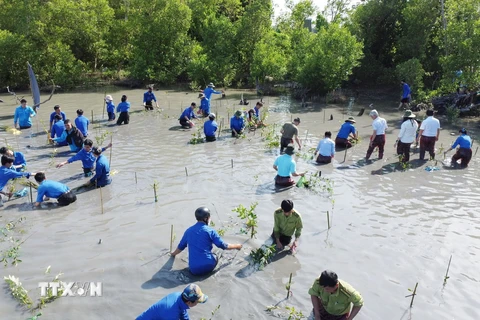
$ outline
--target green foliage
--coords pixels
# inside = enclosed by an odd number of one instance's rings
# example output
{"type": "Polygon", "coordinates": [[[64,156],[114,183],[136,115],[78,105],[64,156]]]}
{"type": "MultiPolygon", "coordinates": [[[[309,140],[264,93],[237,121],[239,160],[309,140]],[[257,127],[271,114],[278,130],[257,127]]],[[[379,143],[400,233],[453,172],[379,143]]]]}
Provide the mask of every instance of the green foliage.
{"type": "Polygon", "coordinates": [[[445,113],[448,122],[451,124],[456,125],[458,122],[460,114],[460,110],[454,106],[451,106],[446,109],[446,115],[445,113]]]}
{"type": "Polygon", "coordinates": [[[280,147],[280,134],[276,125],[275,123],[274,125],[273,125],[269,127],[263,127],[262,130],[261,137],[262,135],[264,142],[265,140],[265,148],[269,150],[274,149],[280,147]]]}
{"type": "MultiPolygon", "coordinates": [[[[57,299],[61,297],[64,291],[63,285],[59,285],[61,286],[57,289],[57,292],[55,296],[53,293],[53,289],[49,286],[46,291],[46,296],[42,297],[40,297],[36,307],[33,309],[36,310],[41,309],[45,307],[45,305],[52,302],[57,299]]],[[[59,272],[51,282],[60,282],[60,276],[64,274],[59,272]]]]}
{"type": "Polygon", "coordinates": [[[293,307],[286,306],[285,308],[287,309],[289,313],[288,316],[287,320],[300,320],[306,318],[306,317],[301,311],[297,310],[293,307]]]}
{"type": "MultiPolygon", "coordinates": [[[[208,320],[212,320],[216,313],[220,308],[221,305],[219,305],[211,312],[211,316],[208,320]]],[[[206,318],[202,318],[204,317],[200,318],[200,320],[206,320],[208,319],[206,318]]]]}
{"type": "Polygon", "coordinates": [[[264,267],[268,264],[275,253],[276,251],[276,244],[272,244],[274,245],[268,246],[264,245],[258,249],[257,250],[253,250],[250,252],[250,256],[254,265],[258,267],[259,270],[263,270],[264,267]]]}
{"type": "Polygon", "coordinates": [[[402,63],[401,63],[396,66],[396,72],[399,83],[403,78],[410,85],[413,92],[422,91],[423,85],[423,77],[425,73],[419,60],[414,58],[402,63]]]}
{"type": "MultiPolygon", "coordinates": [[[[23,233],[23,229],[17,230],[20,224],[25,222],[26,218],[25,217],[21,217],[15,221],[10,221],[5,224],[5,226],[0,228],[0,232],[1,234],[0,238],[0,242],[7,242],[10,246],[6,249],[1,251],[0,262],[4,264],[5,267],[9,265],[17,266],[22,261],[19,257],[20,244],[24,243],[19,240],[15,235],[23,233]]],[[[13,189],[8,191],[13,193],[13,189]]]]}
{"type": "Polygon", "coordinates": [[[251,76],[258,78],[262,83],[267,76],[271,77],[275,80],[282,80],[287,72],[288,59],[288,52],[290,39],[287,35],[276,32],[270,31],[265,36],[257,45],[253,55],[253,59],[251,67],[251,76]]]}
{"type": "Polygon", "coordinates": [[[203,130],[203,125],[202,127],[198,127],[197,131],[193,133],[192,132],[192,137],[189,142],[189,143],[194,145],[197,144],[204,143],[203,130]]]}
{"type": "Polygon", "coordinates": [[[4,275],[4,280],[7,284],[10,290],[11,295],[22,305],[22,307],[30,309],[33,304],[33,300],[29,297],[28,292],[22,285],[19,278],[15,277],[16,276],[9,275],[8,277],[4,275]]]}
{"type": "Polygon", "coordinates": [[[245,220],[245,228],[241,228],[241,233],[245,233],[246,234],[250,233],[250,237],[252,238],[256,236],[257,231],[256,229],[258,225],[257,222],[257,215],[255,211],[256,206],[257,208],[258,202],[253,202],[248,209],[241,204],[237,207],[233,209],[232,210],[232,211],[237,213],[237,216],[241,219],[245,220]]]}

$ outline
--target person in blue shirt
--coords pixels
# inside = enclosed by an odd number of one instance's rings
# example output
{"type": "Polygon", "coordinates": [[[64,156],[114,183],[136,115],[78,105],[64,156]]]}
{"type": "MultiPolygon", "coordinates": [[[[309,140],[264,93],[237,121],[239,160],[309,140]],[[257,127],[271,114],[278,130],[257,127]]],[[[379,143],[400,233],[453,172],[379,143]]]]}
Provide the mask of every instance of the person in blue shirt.
{"type": "Polygon", "coordinates": [[[23,171],[26,167],[27,163],[24,154],[21,152],[16,152],[9,149],[5,147],[1,147],[0,150],[0,155],[5,155],[9,157],[13,157],[15,159],[11,168],[18,172],[23,171]]]}
{"type": "Polygon", "coordinates": [[[210,105],[209,100],[204,94],[200,94],[200,104],[199,113],[202,113],[203,116],[206,117],[210,114],[210,105]]]}
{"type": "Polygon", "coordinates": [[[320,140],[320,141],[316,149],[315,154],[319,154],[316,160],[317,163],[331,163],[332,160],[335,154],[335,142],[331,139],[331,135],[332,135],[330,131],[326,131],[324,137],[324,139],[320,140]]]}
{"type": "Polygon", "coordinates": [[[75,112],[77,113],[77,117],[75,120],[75,124],[79,131],[80,130],[85,138],[89,135],[88,134],[89,119],[84,116],[83,117],[84,111],[81,109],[79,109],[75,112]]]}
{"type": "Polygon", "coordinates": [[[59,143],[65,142],[66,141],[70,148],[71,152],[76,152],[80,151],[83,146],[84,137],[82,133],[75,127],[74,127],[69,119],[64,121],[65,129],[60,137],[54,138],[49,137],[50,140],[59,143]]]}
{"type": "Polygon", "coordinates": [[[215,87],[213,83],[209,83],[209,84],[203,91],[203,93],[208,100],[208,103],[210,107],[210,103],[212,94],[221,94],[225,92],[223,90],[219,92],[220,91],[215,91],[215,87]]]}
{"type": "Polygon", "coordinates": [[[410,86],[404,81],[406,80],[401,80],[402,90],[402,96],[401,101],[399,107],[399,109],[410,109],[409,104],[411,97],[411,91],[410,86]]]}
{"type": "Polygon", "coordinates": [[[113,102],[113,99],[111,95],[107,95],[105,98],[106,105],[106,109],[108,116],[108,121],[114,121],[116,117],[115,116],[115,106],[113,102]]]}
{"type": "Polygon", "coordinates": [[[35,179],[39,184],[37,192],[37,198],[35,204],[36,207],[40,206],[43,201],[47,201],[51,198],[57,199],[58,204],[61,206],[66,206],[76,201],[77,198],[74,192],[70,190],[67,186],[61,183],[51,180],[47,180],[45,175],[43,172],[35,173],[35,179]]]}
{"type": "Polygon", "coordinates": [[[204,132],[206,139],[207,143],[208,142],[216,141],[216,137],[215,134],[218,128],[218,125],[215,120],[216,117],[214,113],[210,113],[208,117],[210,119],[204,123],[204,132]]]}
{"type": "Polygon", "coordinates": [[[3,201],[8,200],[12,195],[12,193],[7,192],[3,190],[7,184],[9,180],[24,177],[28,179],[31,175],[35,175],[35,173],[23,172],[19,172],[15,171],[12,167],[15,159],[12,157],[5,155],[1,156],[0,179],[0,206],[3,206],[3,201]]]}
{"type": "Polygon", "coordinates": [[[20,131],[22,129],[26,129],[31,128],[32,124],[31,118],[35,116],[36,114],[34,110],[29,106],[27,106],[27,102],[25,99],[21,99],[21,104],[20,106],[16,108],[14,115],[14,127],[17,128],[17,121],[18,123],[20,131]]]}
{"type": "Polygon", "coordinates": [[[138,320],[190,320],[187,310],[196,306],[200,303],[204,303],[208,300],[208,296],[203,293],[198,285],[194,284],[190,284],[181,292],[175,292],[168,295],[154,304],[148,309],[135,319],[138,320]]]}
{"type": "MultiPolygon", "coordinates": [[[[96,159],[92,152],[93,145],[93,141],[89,139],[85,139],[83,145],[83,149],[73,156],[66,161],[62,162],[57,165],[57,168],[60,168],[65,165],[76,161],[80,160],[82,161],[84,176],[89,177],[93,175],[95,167],[95,163],[96,159]]],[[[102,153],[113,145],[110,142],[105,148],[102,148],[102,153]]]]}
{"type": "Polygon", "coordinates": [[[158,107],[158,105],[157,100],[154,93],[153,92],[153,87],[149,85],[148,89],[149,90],[145,92],[143,98],[143,104],[145,108],[146,111],[151,110],[153,110],[153,106],[152,101],[154,101],[157,109],[158,107]]]}
{"type": "Polygon", "coordinates": [[[237,110],[234,115],[230,120],[230,127],[232,131],[232,137],[237,137],[243,133],[245,126],[245,118],[244,120],[242,111],[238,110],[237,110]]]}
{"type": "MultiPolygon", "coordinates": [[[[56,137],[58,138],[62,136],[62,135],[65,130],[65,125],[63,120],[62,119],[61,115],[57,114],[53,117],[55,122],[51,128],[50,135],[52,139],[56,137]]],[[[63,142],[58,142],[58,146],[66,146],[67,142],[65,141],[61,141],[63,142]]]]}
{"type": "Polygon", "coordinates": [[[275,184],[281,186],[291,186],[295,184],[295,182],[292,178],[292,176],[304,176],[306,173],[297,173],[296,168],[296,164],[292,156],[295,152],[294,146],[286,146],[284,154],[277,157],[274,163],[273,168],[277,171],[277,175],[275,178],[275,184]]]}
{"type": "Polygon", "coordinates": [[[342,125],[336,137],[335,142],[335,146],[339,148],[348,148],[352,147],[352,144],[349,138],[353,138],[355,140],[359,139],[358,138],[358,133],[357,135],[356,129],[354,125],[356,122],[353,117],[349,117],[342,125]]]}
{"type": "Polygon", "coordinates": [[[53,111],[50,115],[50,131],[55,121],[55,115],[60,115],[62,120],[65,121],[66,119],[66,115],[62,110],[61,112],[61,108],[59,105],[55,105],[54,108],[54,113],[53,111]]]}
{"type": "Polygon", "coordinates": [[[121,100],[116,109],[117,112],[120,112],[120,114],[117,121],[117,125],[121,125],[122,123],[127,124],[129,124],[129,119],[130,121],[129,114],[130,106],[130,102],[127,101],[127,97],[126,95],[122,95],[121,100]]]}
{"type": "Polygon", "coordinates": [[[195,212],[197,223],[186,230],[176,250],[170,254],[174,257],[183,251],[188,245],[189,261],[189,268],[191,273],[195,275],[204,275],[213,271],[218,262],[216,255],[212,253],[213,243],[219,248],[225,250],[239,250],[242,248],[242,244],[228,244],[224,242],[215,230],[209,227],[211,214],[209,209],[206,207],[198,207],[195,212]]]}
{"type": "Polygon", "coordinates": [[[185,128],[191,128],[195,125],[194,124],[192,120],[197,118],[195,115],[194,110],[196,107],[196,103],[192,102],[190,106],[185,109],[178,119],[181,126],[185,128]]]}
{"type": "Polygon", "coordinates": [[[93,185],[97,187],[103,187],[107,185],[111,184],[112,180],[110,176],[110,168],[108,160],[102,153],[102,149],[100,148],[94,147],[92,150],[93,155],[96,157],[95,168],[95,176],[91,178],[89,182],[85,186],[93,185]]]}
{"type": "Polygon", "coordinates": [[[461,160],[460,167],[467,167],[472,157],[472,151],[471,147],[472,143],[471,137],[467,135],[467,131],[464,127],[459,131],[460,135],[449,149],[445,151],[445,154],[459,146],[456,152],[451,159],[451,165],[457,165],[459,160],[461,160]]]}

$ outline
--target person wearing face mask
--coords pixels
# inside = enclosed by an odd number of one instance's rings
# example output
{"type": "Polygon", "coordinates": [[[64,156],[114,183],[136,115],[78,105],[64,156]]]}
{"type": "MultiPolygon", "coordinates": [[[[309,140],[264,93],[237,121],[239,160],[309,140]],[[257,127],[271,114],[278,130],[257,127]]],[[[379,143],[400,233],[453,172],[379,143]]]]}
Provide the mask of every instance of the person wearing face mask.
{"type": "Polygon", "coordinates": [[[225,250],[240,250],[243,246],[240,244],[231,244],[225,243],[219,235],[213,228],[209,227],[211,214],[209,209],[206,207],[199,207],[195,212],[197,223],[186,230],[176,250],[170,254],[174,257],[183,251],[188,245],[189,263],[190,272],[194,275],[203,275],[212,272],[216,266],[218,262],[216,255],[212,252],[213,244],[219,248],[225,250]]]}

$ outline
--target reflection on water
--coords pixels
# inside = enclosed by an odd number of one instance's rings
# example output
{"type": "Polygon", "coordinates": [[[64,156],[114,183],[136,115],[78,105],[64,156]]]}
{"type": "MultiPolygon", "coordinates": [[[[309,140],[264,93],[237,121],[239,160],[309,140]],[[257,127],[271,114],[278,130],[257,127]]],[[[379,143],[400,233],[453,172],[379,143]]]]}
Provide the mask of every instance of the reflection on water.
{"type": "MultiPolygon", "coordinates": [[[[195,145],[187,143],[201,125],[201,119],[193,130],[179,129],[177,120],[181,110],[196,99],[196,95],[170,91],[157,93],[162,111],[146,113],[141,105],[143,90],[111,91],[117,103],[121,94],[127,94],[135,112],[127,126],[110,126],[102,117],[104,93],[68,93],[55,95],[50,104],[41,107],[38,119],[46,123],[54,104],[60,104],[69,118],[81,107],[89,118],[94,111],[94,122],[90,129],[93,138],[107,131],[113,132],[112,169],[118,171],[112,184],[102,190],[104,215],[101,206],[99,190],[81,192],[76,203],[65,208],[49,205],[40,210],[31,210],[28,197],[6,203],[1,221],[27,216],[26,236],[33,234],[21,247],[22,261],[18,267],[6,267],[2,275],[15,274],[35,298],[37,283],[52,278],[42,273],[50,264],[53,272],[63,272],[64,281],[103,281],[104,292],[103,298],[63,298],[46,307],[42,314],[48,319],[109,319],[114,315],[132,319],[167,293],[180,289],[190,281],[198,282],[210,298],[209,303],[190,310],[193,318],[207,317],[217,304],[222,306],[215,316],[221,319],[266,319],[272,317],[263,310],[268,305],[290,305],[309,314],[311,306],[308,290],[314,279],[325,267],[334,270],[363,294],[365,306],[356,319],[474,319],[480,315],[475,297],[480,296],[479,282],[480,224],[478,217],[480,180],[478,158],[474,157],[468,169],[448,170],[439,163],[440,171],[426,172],[425,167],[434,163],[418,163],[417,154],[412,155],[412,167],[405,171],[397,165],[393,145],[398,128],[387,137],[386,159],[366,163],[364,159],[372,120],[366,115],[356,118],[363,142],[348,151],[344,162],[344,152],[339,152],[333,164],[321,167],[297,157],[298,171],[322,171],[322,176],[334,180],[334,204],[324,195],[297,188],[275,190],[273,162],[279,151],[265,152],[260,132],[250,132],[245,139],[233,139],[226,130],[217,142],[195,145]],[[186,251],[174,260],[163,255],[170,246],[170,225],[174,225],[176,245],[184,230],[195,222],[193,212],[199,205],[215,206],[216,217],[226,228],[226,241],[237,243],[247,240],[239,231],[239,221],[231,210],[240,204],[248,205],[258,200],[258,239],[249,240],[241,252],[225,252],[228,264],[212,276],[204,279],[193,279],[188,276],[186,251]],[[246,259],[249,249],[259,247],[272,230],[274,211],[285,198],[291,198],[305,221],[298,254],[280,258],[261,271],[252,270],[246,259]],[[404,297],[417,281],[419,287],[413,310],[408,309],[409,302],[404,297]],[[292,298],[285,302],[285,285],[293,272],[292,298]],[[453,255],[447,286],[442,286],[448,260],[453,255]],[[153,181],[159,182],[158,203],[154,202],[153,181]],[[332,228],[327,231],[326,211],[330,212],[332,228]],[[83,316],[71,315],[72,307],[83,316]]],[[[46,146],[41,122],[35,119],[33,128],[16,137],[1,131],[1,138],[26,155],[29,171],[45,170],[47,178],[64,182],[72,188],[87,182],[78,161],[56,170],[54,164],[64,161],[70,154],[65,146],[53,157],[53,147],[46,146]]],[[[338,112],[349,105],[329,106],[314,104],[304,108],[287,97],[263,99],[270,111],[268,123],[281,123],[297,116],[301,117],[300,134],[305,151],[316,146],[325,131],[337,132],[346,116],[338,112]]],[[[217,115],[217,122],[228,123],[228,119],[239,106],[239,92],[230,92],[224,100],[214,96],[212,108],[217,115]]],[[[0,304],[0,313],[10,319],[26,319],[16,308],[15,303],[4,291],[0,304]]],[[[0,125],[10,125],[15,103],[9,96],[3,96],[0,125]]],[[[367,100],[363,104],[355,102],[352,113],[369,104],[367,100]]],[[[449,145],[451,137],[441,133],[442,144],[449,145]]],[[[402,115],[389,111],[390,121],[402,115]]]]}

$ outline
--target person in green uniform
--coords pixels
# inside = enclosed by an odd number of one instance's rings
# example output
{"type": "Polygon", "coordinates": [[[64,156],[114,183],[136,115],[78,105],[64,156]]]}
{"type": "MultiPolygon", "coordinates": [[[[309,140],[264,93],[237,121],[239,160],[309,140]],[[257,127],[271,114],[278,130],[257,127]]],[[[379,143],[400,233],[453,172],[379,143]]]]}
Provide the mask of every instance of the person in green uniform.
{"type": "Polygon", "coordinates": [[[339,280],[337,275],[334,271],[326,270],[322,272],[320,277],[316,279],[308,293],[311,295],[311,300],[313,305],[314,319],[317,320],[353,320],[363,306],[363,298],[352,286],[343,280],[339,280]],[[351,309],[352,304],[353,304],[353,308],[351,309]]]}
{"type": "Polygon", "coordinates": [[[272,237],[275,241],[278,249],[282,249],[286,246],[291,244],[292,237],[295,233],[295,239],[290,248],[291,252],[295,252],[295,250],[298,245],[298,240],[300,236],[303,227],[301,215],[294,209],[294,203],[290,200],[282,200],[281,207],[274,211],[274,226],[273,230],[272,237]]]}

